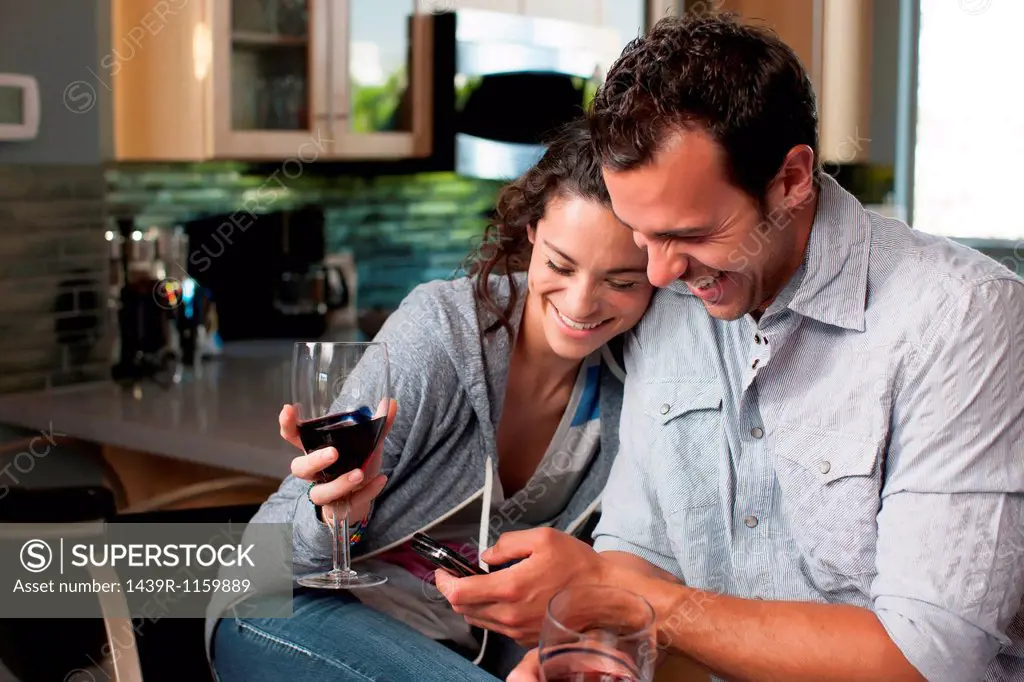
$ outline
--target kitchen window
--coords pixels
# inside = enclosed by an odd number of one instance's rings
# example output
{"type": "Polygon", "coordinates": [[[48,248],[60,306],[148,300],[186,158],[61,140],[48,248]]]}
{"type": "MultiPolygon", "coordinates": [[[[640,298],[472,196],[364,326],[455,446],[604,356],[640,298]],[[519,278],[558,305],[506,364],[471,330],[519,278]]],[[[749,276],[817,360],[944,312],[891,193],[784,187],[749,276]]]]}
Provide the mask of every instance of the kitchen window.
{"type": "Polygon", "coordinates": [[[1024,22],[1024,3],[1020,0],[920,0],[917,64],[916,139],[913,145],[913,224],[916,229],[955,238],[981,248],[999,248],[1024,260],[1024,219],[1016,204],[1021,195],[1024,155],[1024,91],[1020,84],[1020,70],[1024,60],[1024,42],[1019,35],[1024,22]]]}

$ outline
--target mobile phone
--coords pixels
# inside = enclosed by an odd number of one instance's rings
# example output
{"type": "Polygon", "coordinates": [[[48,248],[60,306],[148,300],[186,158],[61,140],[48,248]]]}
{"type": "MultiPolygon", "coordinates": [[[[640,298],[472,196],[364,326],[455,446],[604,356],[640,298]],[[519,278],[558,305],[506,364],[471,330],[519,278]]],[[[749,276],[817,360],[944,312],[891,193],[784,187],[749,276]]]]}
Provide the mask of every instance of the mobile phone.
{"type": "Polygon", "coordinates": [[[459,553],[437,542],[422,532],[416,532],[412,540],[412,549],[439,568],[443,568],[454,575],[464,577],[487,574],[484,570],[459,553]]]}

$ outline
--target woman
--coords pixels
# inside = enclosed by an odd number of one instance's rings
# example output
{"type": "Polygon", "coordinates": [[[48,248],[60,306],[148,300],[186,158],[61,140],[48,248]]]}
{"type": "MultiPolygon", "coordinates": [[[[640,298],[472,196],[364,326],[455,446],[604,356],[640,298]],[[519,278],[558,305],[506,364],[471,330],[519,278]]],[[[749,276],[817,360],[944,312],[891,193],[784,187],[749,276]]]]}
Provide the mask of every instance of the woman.
{"type": "MultiPolygon", "coordinates": [[[[646,257],[613,214],[583,122],[565,129],[534,167],[500,192],[496,218],[465,278],[419,285],[387,321],[375,339],[388,344],[397,409],[377,463],[368,465],[362,480],[312,485],[316,473],[337,459],[332,451],[300,456],[293,461],[291,474],[258,512],[252,522],[293,522],[295,572],[319,572],[332,564],[329,504],[348,498],[353,519],[368,515],[361,539],[351,547],[356,567],[387,575],[386,585],[347,592],[297,589],[291,619],[222,618],[218,623],[211,657],[220,682],[274,680],[493,680],[511,669],[523,652],[513,642],[488,632],[489,641],[454,612],[432,584],[433,568],[408,549],[413,532],[423,531],[477,560],[474,547],[491,545],[502,532],[544,525],[580,535],[595,510],[616,450],[623,375],[614,350],[616,338],[639,321],[653,292],[646,278],[646,257]]],[[[281,414],[282,436],[298,446],[294,410],[286,405],[281,414]]]]}

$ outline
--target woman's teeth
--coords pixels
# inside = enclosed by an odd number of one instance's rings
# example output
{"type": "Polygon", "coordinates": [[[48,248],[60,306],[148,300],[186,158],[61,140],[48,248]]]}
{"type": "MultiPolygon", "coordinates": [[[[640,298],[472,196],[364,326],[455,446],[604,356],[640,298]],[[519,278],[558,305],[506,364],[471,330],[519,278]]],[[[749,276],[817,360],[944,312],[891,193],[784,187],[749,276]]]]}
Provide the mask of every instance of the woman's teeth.
{"type": "Polygon", "coordinates": [[[556,312],[563,323],[572,329],[579,331],[584,331],[593,329],[601,325],[601,322],[590,324],[584,324],[571,319],[560,313],[556,308],[556,312]]]}

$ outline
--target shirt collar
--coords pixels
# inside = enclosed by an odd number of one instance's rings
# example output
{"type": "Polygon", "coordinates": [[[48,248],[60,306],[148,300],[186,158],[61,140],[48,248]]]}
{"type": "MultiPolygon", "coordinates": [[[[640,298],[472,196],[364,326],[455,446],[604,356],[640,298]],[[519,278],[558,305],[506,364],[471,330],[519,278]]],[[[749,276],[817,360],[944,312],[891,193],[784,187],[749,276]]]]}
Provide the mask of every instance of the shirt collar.
{"type": "Polygon", "coordinates": [[[798,271],[799,280],[791,280],[796,286],[789,301],[781,303],[798,314],[832,325],[858,331],[864,331],[868,265],[871,230],[870,218],[857,199],[826,174],[821,174],[817,208],[802,266],[798,271]]]}

